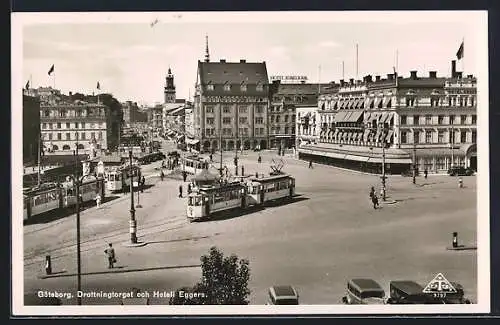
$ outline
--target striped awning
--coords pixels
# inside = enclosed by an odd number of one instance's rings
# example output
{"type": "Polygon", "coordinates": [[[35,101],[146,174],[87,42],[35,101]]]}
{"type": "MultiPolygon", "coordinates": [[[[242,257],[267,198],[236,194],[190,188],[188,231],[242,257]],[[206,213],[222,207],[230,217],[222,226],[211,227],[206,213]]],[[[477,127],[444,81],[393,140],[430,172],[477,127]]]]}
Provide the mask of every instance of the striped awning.
{"type": "Polygon", "coordinates": [[[363,111],[359,110],[355,110],[357,111],[352,111],[350,115],[346,117],[344,121],[347,122],[358,122],[360,118],[363,114],[363,111]]]}
{"type": "Polygon", "coordinates": [[[389,130],[388,135],[387,133],[386,141],[389,142],[390,142],[391,138],[392,137],[394,132],[393,130],[389,130]]]}
{"type": "Polygon", "coordinates": [[[370,130],[369,129],[365,129],[364,132],[363,137],[363,141],[366,142],[367,142],[369,133],[370,133],[370,130]]]}
{"type": "Polygon", "coordinates": [[[387,108],[391,107],[391,104],[392,98],[388,98],[385,103],[385,107],[387,107],[387,108]]]}
{"type": "Polygon", "coordinates": [[[331,103],[330,107],[332,108],[330,109],[335,109],[337,105],[338,101],[339,100],[333,100],[331,103]]]}
{"type": "Polygon", "coordinates": [[[339,100],[339,109],[340,109],[344,108],[347,102],[348,101],[343,100],[339,100]]]}
{"type": "Polygon", "coordinates": [[[378,107],[382,100],[382,98],[378,97],[375,99],[374,107],[377,108],[378,108],[378,107]]]}
{"type": "Polygon", "coordinates": [[[344,119],[346,115],[347,112],[343,110],[337,112],[334,118],[335,122],[340,122],[344,121],[344,119]]]}
{"type": "Polygon", "coordinates": [[[346,111],[346,114],[342,122],[350,122],[350,116],[351,116],[353,112],[351,111],[346,111]]]}
{"type": "Polygon", "coordinates": [[[347,154],[344,158],[344,159],[349,160],[365,162],[368,161],[369,157],[365,156],[348,155],[347,154]]]}
{"type": "Polygon", "coordinates": [[[383,112],[379,120],[379,123],[385,123],[386,120],[389,114],[385,112],[383,112]]]}
{"type": "Polygon", "coordinates": [[[338,136],[339,130],[340,129],[335,129],[333,136],[333,138],[336,138],[337,134],[338,136]]]}
{"type": "Polygon", "coordinates": [[[365,98],[361,98],[360,100],[357,108],[364,108],[365,106],[365,98]]]}

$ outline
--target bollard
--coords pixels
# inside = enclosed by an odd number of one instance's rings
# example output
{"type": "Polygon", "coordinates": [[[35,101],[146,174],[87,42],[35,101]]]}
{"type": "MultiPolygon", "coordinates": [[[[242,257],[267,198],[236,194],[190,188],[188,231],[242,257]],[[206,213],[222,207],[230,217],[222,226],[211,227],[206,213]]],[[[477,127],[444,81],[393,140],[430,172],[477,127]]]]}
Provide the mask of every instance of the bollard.
{"type": "Polygon", "coordinates": [[[47,275],[51,275],[52,274],[52,270],[51,259],[50,255],[46,255],[45,268],[45,270],[47,275]]]}
{"type": "Polygon", "coordinates": [[[458,234],[457,232],[453,232],[453,236],[452,245],[453,248],[457,248],[458,246],[458,234]]]}

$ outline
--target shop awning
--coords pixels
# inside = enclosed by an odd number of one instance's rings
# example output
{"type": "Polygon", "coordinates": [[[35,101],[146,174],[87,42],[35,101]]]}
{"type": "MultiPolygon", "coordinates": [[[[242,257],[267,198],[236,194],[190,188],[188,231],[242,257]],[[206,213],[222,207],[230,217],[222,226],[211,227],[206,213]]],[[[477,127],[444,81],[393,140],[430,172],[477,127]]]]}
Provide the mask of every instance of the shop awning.
{"type": "MultiPolygon", "coordinates": [[[[452,153],[451,148],[447,147],[449,148],[435,148],[417,149],[415,153],[416,157],[424,157],[428,158],[433,157],[447,157],[451,156],[452,153]]],[[[453,151],[453,155],[456,157],[463,157],[465,156],[465,152],[459,148],[455,148],[453,151]]]]}
{"type": "Polygon", "coordinates": [[[189,139],[189,137],[186,141],[187,144],[189,144],[193,145],[199,143],[199,140],[197,139],[189,139]]]}
{"type": "Polygon", "coordinates": [[[348,103],[347,108],[353,108],[353,107],[355,103],[355,99],[351,99],[353,98],[349,99],[348,103]]]}
{"type": "MultiPolygon", "coordinates": [[[[385,163],[388,164],[412,164],[412,160],[409,158],[385,158],[385,163]]],[[[381,164],[383,160],[382,157],[370,157],[368,161],[368,162],[381,164]]]]}
{"type": "Polygon", "coordinates": [[[375,98],[374,97],[370,98],[370,99],[367,105],[367,108],[371,108],[373,103],[374,103],[375,98]]]}
{"type": "Polygon", "coordinates": [[[346,155],[344,158],[344,159],[349,160],[365,162],[369,160],[368,159],[371,157],[360,156],[350,155],[346,155]]]}
{"type": "Polygon", "coordinates": [[[346,101],[344,100],[339,100],[339,104],[338,105],[339,109],[345,108],[344,107],[346,103],[346,101]]]}
{"type": "Polygon", "coordinates": [[[363,111],[359,110],[355,110],[357,111],[354,111],[343,121],[348,122],[358,122],[363,113],[363,111]]]}
{"type": "Polygon", "coordinates": [[[393,130],[389,130],[388,135],[387,133],[386,141],[389,142],[390,142],[391,137],[392,137],[394,132],[393,130]]]}
{"type": "Polygon", "coordinates": [[[350,116],[351,116],[353,112],[351,111],[346,111],[346,114],[342,122],[350,122],[350,116]]]}
{"type": "Polygon", "coordinates": [[[374,107],[377,108],[378,108],[382,100],[383,99],[379,97],[375,99],[374,107]]]}
{"type": "Polygon", "coordinates": [[[342,110],[340,111],[338,111],[334,117],[335,122],[343,122],[347,112],[342,110]]]}
{"type": "Polygon", "coordinates": [[[370,133],[370,130],[369,129],[365,129],[364,132],[363,137],[363,141],[366,142],[367,142],[369,133],[370,133]]]}
{"type": "Polygon", "coordinates": [[[361,98],[360,100],[357,108],[359,108],[363,109],[365,106],[365,98],[361,98]]]}
{"type": "Polygon", "coordinates": [[[388,98],[390,99],[386,100],[385,107],[387,107],[387,108],[391,107],[391,102],[392,98],[388,98]]]}
{"type": "Polygon", "coordinates": [[[325,134],[327,130],[321,130],[320,132],[320,136],[324,136],[324,134],[325,134]]]}
{"type": "Polygon", "coordinates": [[[383,113],[382,114],[379,120],[379,123],[385,123],[386,120],[389,114],[385,112],[383,113]]]}
{"type": "Polygon", "coordinates": [[[371,113],[367,112],[364,114],[364,121],[365,123],[370,120],[371,116],[371,113]]]}

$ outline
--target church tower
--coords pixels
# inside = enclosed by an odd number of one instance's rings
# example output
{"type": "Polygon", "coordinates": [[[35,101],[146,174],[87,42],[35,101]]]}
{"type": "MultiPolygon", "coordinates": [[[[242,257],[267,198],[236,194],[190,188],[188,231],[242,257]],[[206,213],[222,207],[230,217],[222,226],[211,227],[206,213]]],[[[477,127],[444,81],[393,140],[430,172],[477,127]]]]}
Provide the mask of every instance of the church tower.
{"type": "Polygon", "coordinates": [[[172,73],[170,67],[168,70],[168,75],[167,73],[166,80],[164,90],[164,95],[165,103],[175,103],[176,99],[176,91],[174,83],[174,77],[172,73]]]}

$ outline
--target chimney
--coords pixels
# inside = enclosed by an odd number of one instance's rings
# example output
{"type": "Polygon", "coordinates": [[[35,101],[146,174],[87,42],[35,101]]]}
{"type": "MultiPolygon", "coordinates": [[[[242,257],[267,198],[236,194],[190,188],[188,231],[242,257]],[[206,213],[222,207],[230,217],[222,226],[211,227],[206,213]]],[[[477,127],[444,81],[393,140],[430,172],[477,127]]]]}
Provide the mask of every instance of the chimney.
{"type": "Polygon", "coordinates": [[[377,82],[381,80],[381,77],[378,75],[374,77],[377,79],[375,79],[377,82]]]}
{"type": "Polygon", "coordinates": [[[348,84],[353,85],[354,85],[354,78],[351,78],[349,79],[350,83],[348,84]]]}
{"type": "Polygon", "coordinates": [[[417,71],[415,70],[411,71],[410,72],[410,77],[412,80],[416,80],[417,78],[417,71]]]}
{"type": "Polygon", "coordinates": [[[341,79],[340,82],[340,87],[343,87],[344,85],[344,79],[341,79]]]}
{"type": "Polygon", "coordinates": [[[451,63],[451,77],[454,78],[456,77],[456,60],[452,60],[451,63]]]}
{"type": "Polygon", "coordinates": [[[437,72],[435,71],[429,71],[429,78],[435,79],[437,76],[437,72]]]}
{"type": "Polygon", "coordinates": [[[462,72],[460,71],[461,72],[456,72],[456,76],[458,79],[462,79],[462,72]]]}
{"type": "Polygon", "coordinates": [[[394,74],[387,74],[387,80],[393,80],[394,78],[394,74]]]}
{"type": "Polygon", "coordinates": [[[246,60],[244,59],[240,59],[240,63],[246,63],[246,60]]]}
{"type": "Polygon", "coordinates": [[[473,75],[471,74],[466,76],[468,77],[466,78],[472,79],[473,77],[473,75]]]}
{"type": "Polygon", "coordinates": [[[220,63],[226,63],[226,60],[224,59],[220,59],[220,63]]]}

